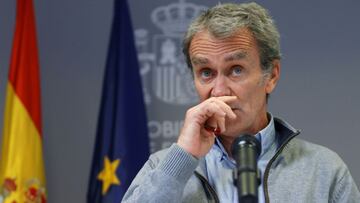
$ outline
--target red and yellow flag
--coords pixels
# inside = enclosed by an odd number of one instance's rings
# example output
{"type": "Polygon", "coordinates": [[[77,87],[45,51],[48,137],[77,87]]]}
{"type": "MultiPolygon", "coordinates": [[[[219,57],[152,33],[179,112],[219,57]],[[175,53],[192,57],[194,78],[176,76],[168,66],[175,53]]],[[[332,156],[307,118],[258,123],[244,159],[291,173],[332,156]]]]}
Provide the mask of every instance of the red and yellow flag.
{"type": "Polygon", "coordinates": [[[36,40],[36,32],[34,10],[32,0],[17,0],[16,24],[11,57],[9,73],[9,80],[7,85],[7,89],[2,140],[2,149],[0,163],[0,202],[9,203],[15,203],[46,202],[45,180],[45,176],[42,147],[42,135],[39,68],[38,55],[38,50],[36,40]]]}

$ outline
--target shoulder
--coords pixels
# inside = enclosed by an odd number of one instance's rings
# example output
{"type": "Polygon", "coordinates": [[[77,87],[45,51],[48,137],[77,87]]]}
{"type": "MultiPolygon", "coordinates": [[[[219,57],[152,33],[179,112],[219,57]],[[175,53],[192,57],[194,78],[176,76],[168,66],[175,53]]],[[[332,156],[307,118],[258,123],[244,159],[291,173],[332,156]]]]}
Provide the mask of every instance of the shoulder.
{"type": "Polygon", "coordinates": [[[326,147],[303,140],[301,139],[295,138],[291,140],[285,148],[282,154],[287,164],[292,164],[298,167],[303,168],[303,170],[311,173],[320,174],[324,175],[328,177],[332,177],[338,180],[345,176],[349,173],[347,166],[338,154],[332,150],[326,147]]]}
{"type": "Polygon", "coordinates": [[[332,150],[324,146],[320,145],[300,139],[296,138],[294,138],[294,139],[290,141],[286,147],[286,151],[290,157],[295,158],[303,158],[307,160],[313,160],[321,164],[321,165],[332,166],[341,166],[345,165],[344,163],[338,154],[332,150]]]}
{"type": "Polygon", "coordinates": [[[329,186],[329,193],[331,201],[328,202],[354,202],[360,198],[360,194],[347,166],[338,154],[330,149],[329,148],[296,138],[290,142],[288,148],[292,150],[288,150],[290,156],[292,156],[296,162],[299,162],[298,166],[302,164],[302,171],[308,176],[312,176],[309,174],[313,174],[312,181],[319,180],[318,183],[322,183],[319,187],[329,186]]]}

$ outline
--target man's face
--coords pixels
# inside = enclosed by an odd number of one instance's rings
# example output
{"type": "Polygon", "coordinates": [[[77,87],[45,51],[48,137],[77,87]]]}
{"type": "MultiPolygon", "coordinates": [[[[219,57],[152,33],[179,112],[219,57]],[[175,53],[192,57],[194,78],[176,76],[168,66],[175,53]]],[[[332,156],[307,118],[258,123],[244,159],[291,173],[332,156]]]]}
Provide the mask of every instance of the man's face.
{"type": "Polygon", "coordinates": [[[256,41],[250,32],[245,28],[238,31],[234,36],[223,39],[217,39],[212,36],[206,30],[195,35],[191,42],[189,52],[193,68],[194,80],[195,86],[201,101],[203,101],[211,97],[232,96],[236,96],[237,100],[229,105],[237,116],[234,120],[226,119],[226,131],[221,135],[235,137],[242,133],[246,133],[255,134],[267,125],[266,106],[266,94],[271,93],[275,86],[279,76],[279,62],[276,61],[272,73],[266,74],[261,70],[259,50],[256,41]]]}

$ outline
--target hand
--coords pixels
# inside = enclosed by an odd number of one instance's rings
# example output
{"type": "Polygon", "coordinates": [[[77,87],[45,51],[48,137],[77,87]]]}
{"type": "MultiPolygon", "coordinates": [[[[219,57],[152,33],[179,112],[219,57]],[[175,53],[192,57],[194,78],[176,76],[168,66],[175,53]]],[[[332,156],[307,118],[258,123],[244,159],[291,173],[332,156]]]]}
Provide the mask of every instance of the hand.
{"type": "Polygon", "coordinates": [[[205,126],[209,126],[212,128],[220,128],[220,133],[225,131],[225,118],[235,119],[237,117],[228,104],[236,100],[236,96],[223,96],[221,97],[212,97],[193,107],[189,109],[186,113],[184,124],[181,130],[180,135],[178,139],[177,144],[189,153],[198,158],[205,156],[207,154],[214,143],[215,139],[215,134],[212,132],[205,129],[205,126]]]}

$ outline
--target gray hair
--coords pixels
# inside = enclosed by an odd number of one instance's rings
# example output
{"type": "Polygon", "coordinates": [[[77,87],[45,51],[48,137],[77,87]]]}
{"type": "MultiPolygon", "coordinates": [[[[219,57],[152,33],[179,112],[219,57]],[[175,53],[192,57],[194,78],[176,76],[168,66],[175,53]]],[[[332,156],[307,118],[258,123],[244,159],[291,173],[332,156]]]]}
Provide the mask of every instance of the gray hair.
{"type": "Polygon", "coordinates": [[[215,37],[221,39],[232,36],[242,28],[247,28],[252,34],[256,40],[260,51],[260,60],[262,67],[262,69],[266,74],[272,70],[272,61],[275,59],[280,59],[280,45],[279,40],[280,36],[272,18],[266,9],[255,3],[244,3],[242,4],[221,4],[209,9],[196,18],[190,25],[186,33],[183,43],[183,51],[189,68],[192,69],[191,61],[189,53],[189,47],[194,36],[198,33],[205,30],[215,37]]]}

